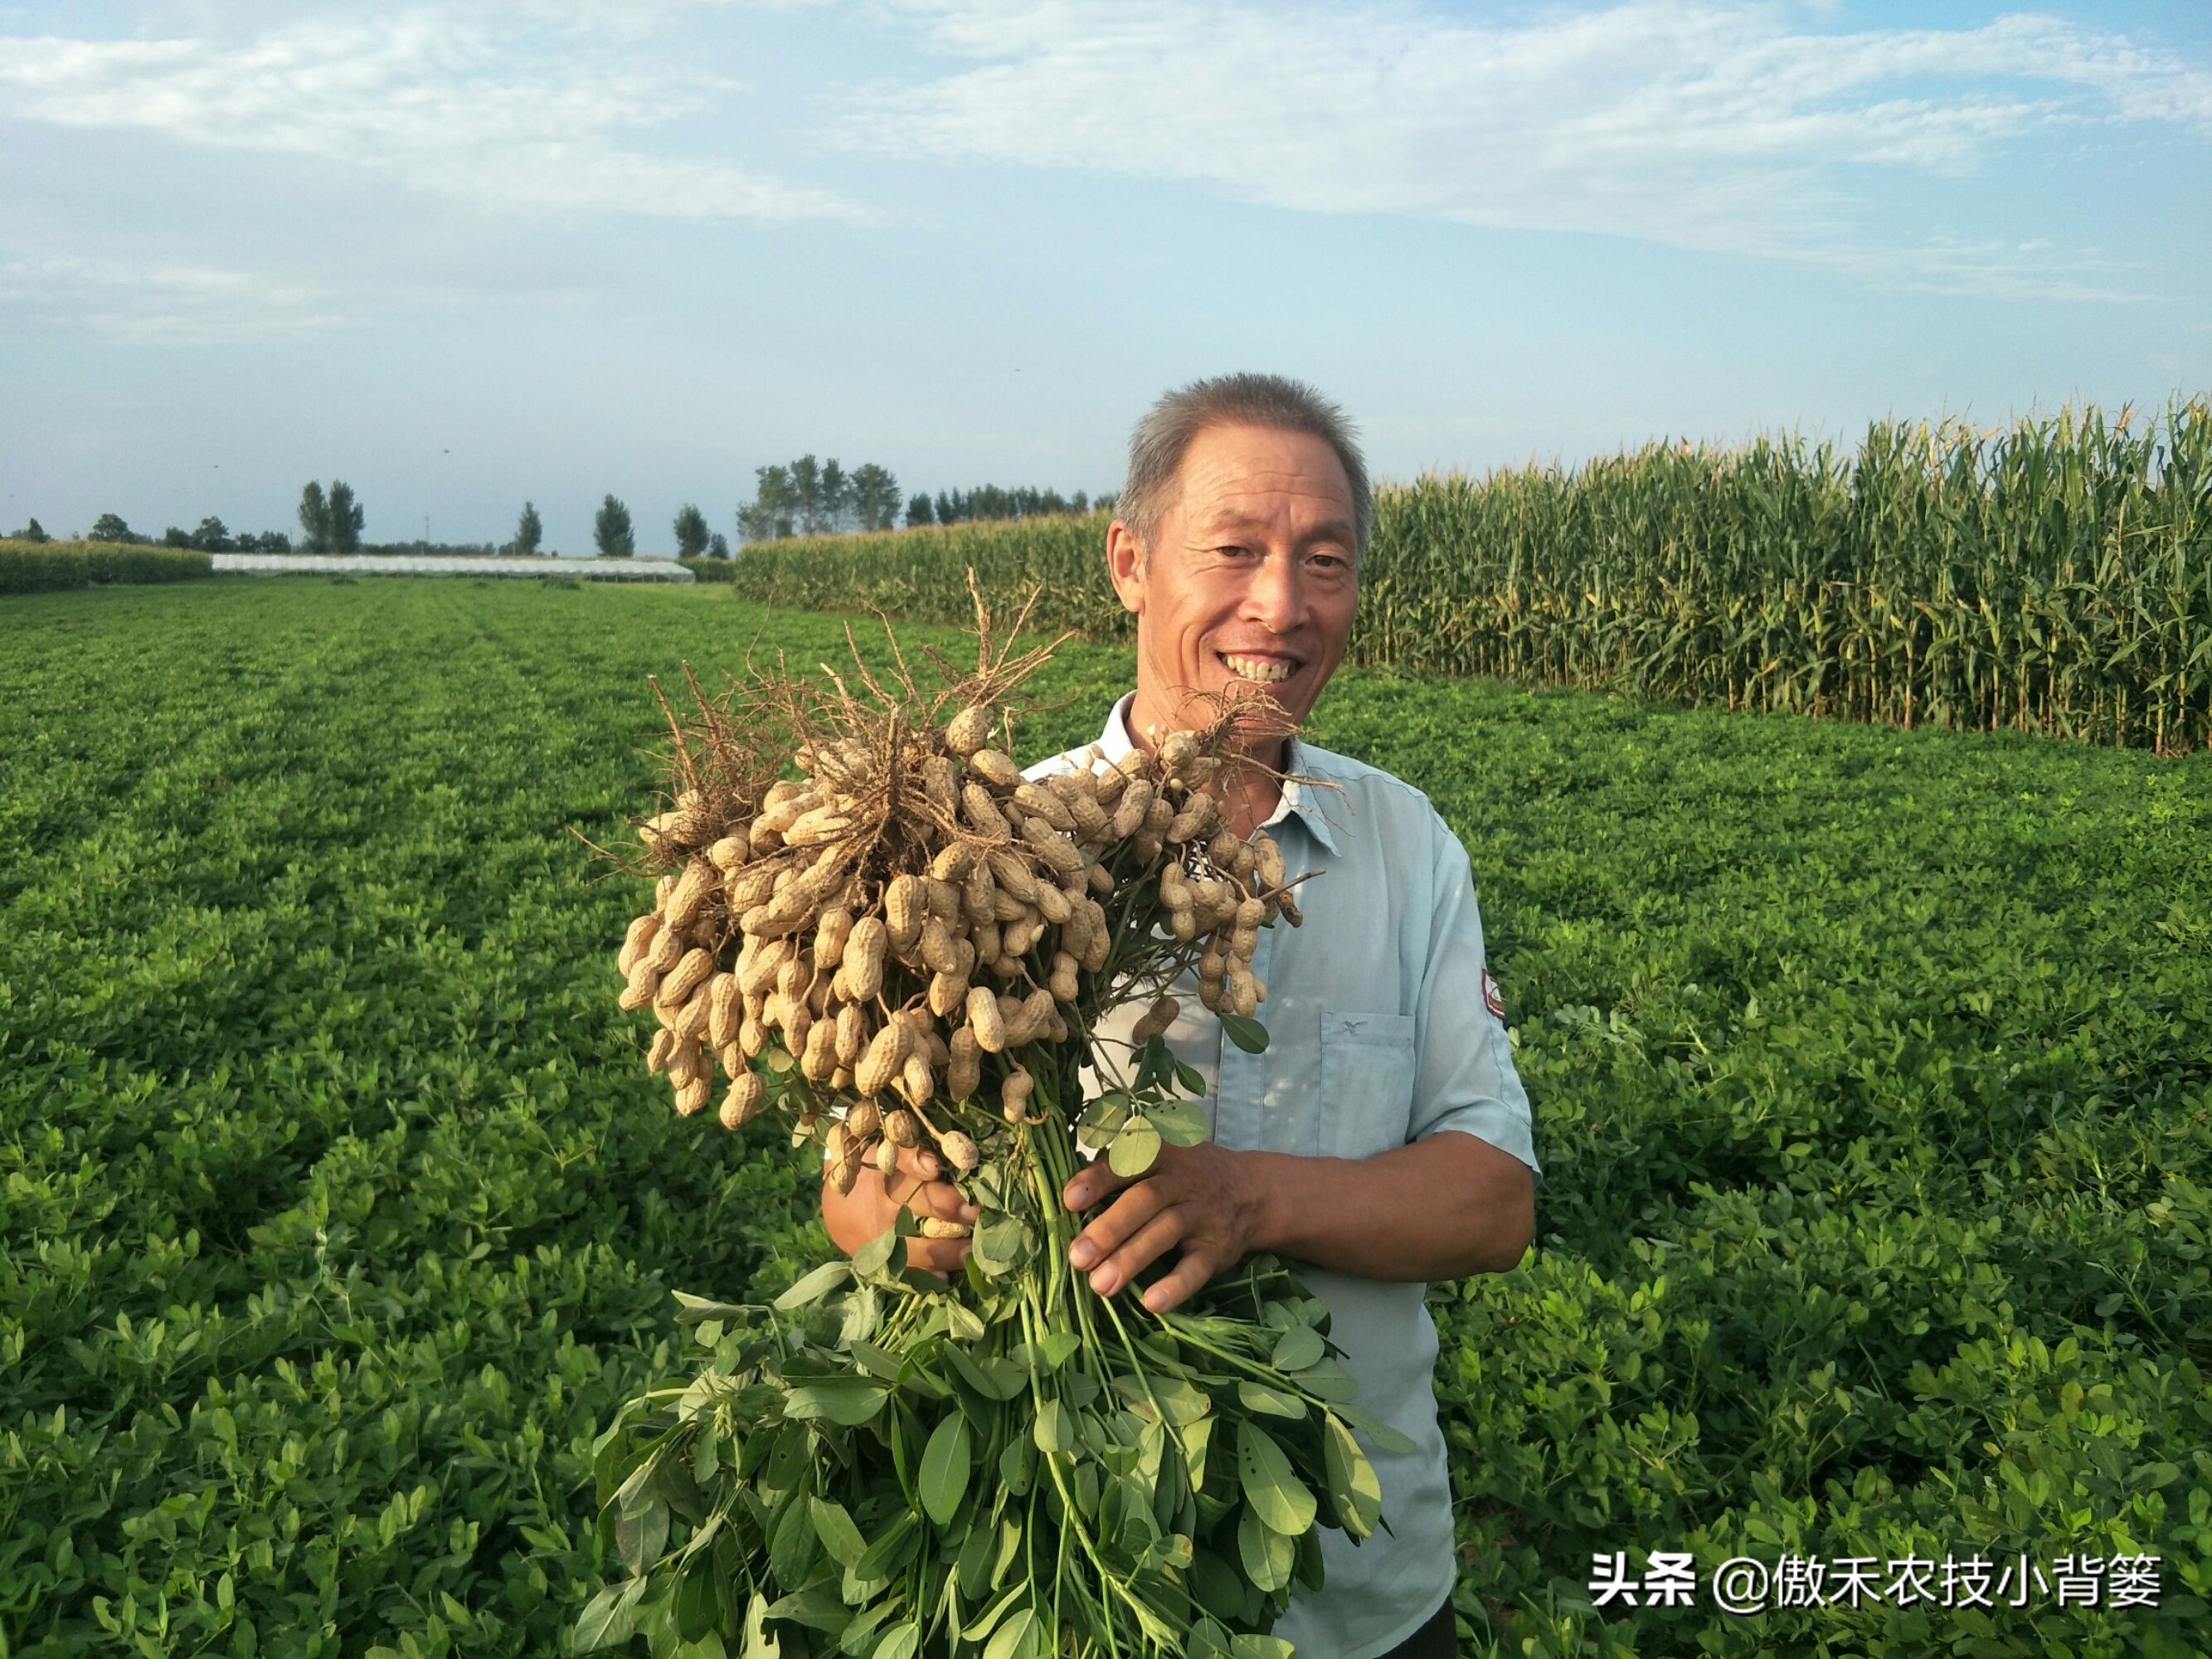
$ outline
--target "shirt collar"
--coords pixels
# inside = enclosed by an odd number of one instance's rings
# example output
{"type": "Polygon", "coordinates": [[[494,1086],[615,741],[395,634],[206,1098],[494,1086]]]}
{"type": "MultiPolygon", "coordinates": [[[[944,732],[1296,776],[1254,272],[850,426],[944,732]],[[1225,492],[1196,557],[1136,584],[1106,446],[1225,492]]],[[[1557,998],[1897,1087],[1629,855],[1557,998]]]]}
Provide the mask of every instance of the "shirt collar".
{"type": "MultiPolygon", "coordinates": [[[[1295,817],[1328,854],[1334,856],[1340,853],[1336,833],[1313,798],[1316,792],[1301,783],[1301,776],[1318,776],[1313,767],[1314,754],[1293,735],[1287,740],[1285,771],[1290,775],[1284,781],[1276,810],[1261,828],[1271,829],[1287,817],[1295,817]]],[[[1104,762],[1115,765],[1136,748],[1126,724],[1135,697],[1133,690],[1118,700],[1110,712],[1097,744],[1104,762]]]]}

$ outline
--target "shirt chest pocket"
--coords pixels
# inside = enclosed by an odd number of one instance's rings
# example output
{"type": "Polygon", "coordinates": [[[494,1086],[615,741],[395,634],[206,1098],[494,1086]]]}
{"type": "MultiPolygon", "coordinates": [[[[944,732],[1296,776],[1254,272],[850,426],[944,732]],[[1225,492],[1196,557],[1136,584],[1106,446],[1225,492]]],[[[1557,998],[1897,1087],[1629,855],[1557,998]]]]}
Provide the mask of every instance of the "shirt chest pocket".
{"type": "Polygon", "coordinates": [[[1414,1018],[1400,1014],[1322,1010],[1320,1021],[1321,1062],[1319,1154],[1363,1159],[1405,1144],[1410,1123],[1418,1059],[1414,1018]]]}

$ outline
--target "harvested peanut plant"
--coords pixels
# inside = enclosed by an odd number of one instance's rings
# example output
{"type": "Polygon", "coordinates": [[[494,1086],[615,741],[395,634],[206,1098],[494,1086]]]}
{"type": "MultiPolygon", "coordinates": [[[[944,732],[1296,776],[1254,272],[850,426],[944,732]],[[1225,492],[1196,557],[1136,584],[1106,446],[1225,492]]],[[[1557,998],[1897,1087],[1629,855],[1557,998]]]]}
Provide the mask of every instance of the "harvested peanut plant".
{"type": "Polygon", "coordinates": [[[648,1065],[669,1077],[680,1114],[704,1110],[721,1079],[720,1121],[731,1130],[775,1109],[840,1189],[924,1146],[979,1211],[964,1270],[948,1282],[907,1264],[903,1240],[965,1229],[910,1216],[853,1257],[817,1267],[769,1307],[679,1297],[705,1354],[693,1377],[629,1401],[596,1447],[604,1526],[629,1575],[589,1604],[577,1633],[586,1648],[647,1635],[652,1652],[773,1656],[1284,1656],[1290,1644],[1267,1633],[1292,1594],[1321,1583],[1320,1524],[1364,1538],[1379,1523],[1379,1486],[1358,1437],[1399,1443],[1352,1403],[1355,1385],[1327,1340],[1328,1311],[1279,1261],[1254,1256],[1170,1312],[1095,1295],[1067,1260],[1080,1221],[1059,1200],[1088,1152],[1128,1176],[1207,1134],[1201,1077],[1168,1050],[1171,984],[1189,973],[1231,1042],[1264,1048],[1252,958],[1259,927],[1300,920],[1279,848],[1227,830],[1214,784],[1235,766],[1255,701],[1121,760],[1028,781],[1006,750],[1021,686],[1052,651],[1000,645],[979,595],[975,670],[933,662],[943,689],[926,694],[903,659],[881,678],[861,663],[814,681],[754,672],[713,700],[692,678],[689,712],[669,711],[672,807],[640,825],[654,900],[622,945],[623,1006],[658,1017],[648,1065]],[[1148,1003],[1123,1040],[1101,1030],[1103,1015],[1148,1003]]]}

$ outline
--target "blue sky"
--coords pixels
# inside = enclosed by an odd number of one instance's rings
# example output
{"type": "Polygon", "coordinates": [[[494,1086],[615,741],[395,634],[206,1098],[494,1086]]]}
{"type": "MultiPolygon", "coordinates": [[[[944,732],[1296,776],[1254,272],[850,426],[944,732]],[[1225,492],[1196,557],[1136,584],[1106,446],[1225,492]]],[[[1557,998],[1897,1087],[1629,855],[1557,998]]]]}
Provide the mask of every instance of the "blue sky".
{"type": "Polygon", "coordinates": [[[288,528],[302,480],[345,477],[379,538],[503,539],[531,497],[555,547],[580,552],[601,494],[622,495],[652,550],[685,500],[726,532],[759,465],[805,451],[890,465],[909,491],[988,482],[1111,489],[1131,422],[1161,389],[1199,374],[1249,367],[1302,374],[1348,406],[1381,477],[1592,455],[1664,435],[1729,441],[1782,427],[1848,440],[1882,414],[1999,420],[2072,400],[2155,404],[2212,381],[2212,6],[2186,3],[1926,6],[1658,0],[1593,5],[1298,4],[1271,0],[870,0],[866,3],[90,3],[0,6],[0,532],[33,514],[58,534],[114,509],[143,531],[218,514],[234,528],[288,528]]]}

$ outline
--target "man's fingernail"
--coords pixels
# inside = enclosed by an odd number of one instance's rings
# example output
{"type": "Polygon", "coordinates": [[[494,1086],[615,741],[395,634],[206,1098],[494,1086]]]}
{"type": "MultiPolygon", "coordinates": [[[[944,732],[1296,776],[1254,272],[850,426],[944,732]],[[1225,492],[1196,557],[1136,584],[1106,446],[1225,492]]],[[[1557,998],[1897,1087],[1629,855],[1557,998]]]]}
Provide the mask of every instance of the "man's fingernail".
{"type": "Polygon", "coordinates": [[[1102,1268],[1091,1276],[1090,1283],[1095,1292],[1102,1296],[1109,1296],[1115,1288],[1115,1275],[1110,1268],[1102,1268]]]}
{"type": "Polygon", "coordinates": [[[1071,1246],[1070,1261],[1073,1267],[1079,1271],[1088,1268],[1091,1265],[1096,1255],[1095,1247],[1086,1239],[1079,1239],[1071,1246]]]}

